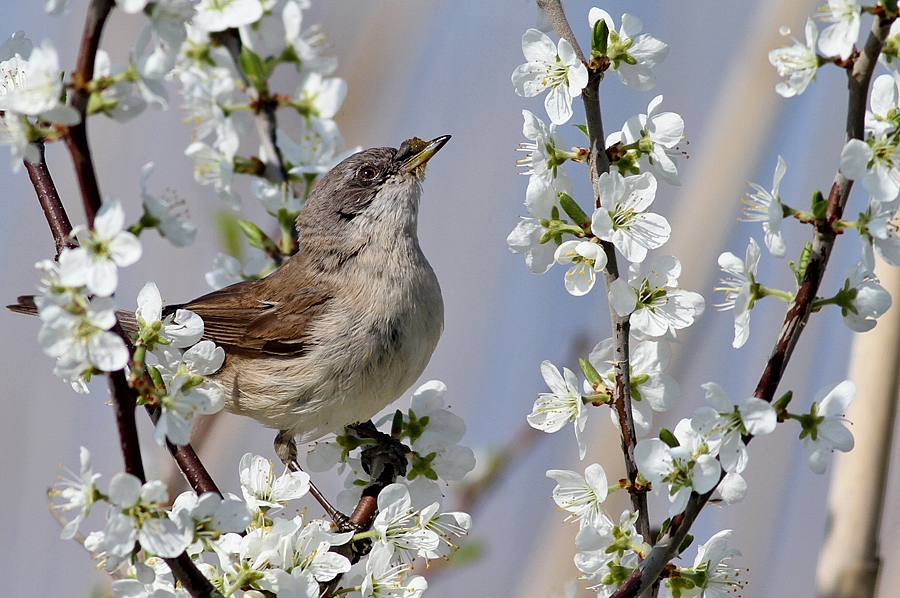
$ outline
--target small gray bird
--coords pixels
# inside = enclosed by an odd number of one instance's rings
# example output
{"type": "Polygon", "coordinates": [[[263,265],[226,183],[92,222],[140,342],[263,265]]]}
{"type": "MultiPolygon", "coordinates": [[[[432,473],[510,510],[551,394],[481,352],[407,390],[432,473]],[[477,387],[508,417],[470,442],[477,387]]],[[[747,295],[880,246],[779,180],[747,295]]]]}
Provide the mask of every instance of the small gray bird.
{"type": "MultiPolygon", "coordinates": [[[[237,283],[182,305],[168,306],[167,313],[181,307],[201,315],[205,325],[204,337],[223,347],[227,355],[222,370],[210,377],[223,388],[227,411],[249,416],[278,431],[274,449],[286,465],[296,458],[295,436],[306,442],[353,423],[367,421],[411,386],[424,370],[440,337],[443,324],[443,303],[438,280],[422,252],[417,237],[417,217],[426,163],[451,137],[442,136],[427,142],[413,137],[398,148],[375,148],[356,153],[338,164],[317,183],[296,222],[300,250],[266,278],[237,283]]],[[[119,314],[125,330],[136,331],[133,314],[119,314]]]]}

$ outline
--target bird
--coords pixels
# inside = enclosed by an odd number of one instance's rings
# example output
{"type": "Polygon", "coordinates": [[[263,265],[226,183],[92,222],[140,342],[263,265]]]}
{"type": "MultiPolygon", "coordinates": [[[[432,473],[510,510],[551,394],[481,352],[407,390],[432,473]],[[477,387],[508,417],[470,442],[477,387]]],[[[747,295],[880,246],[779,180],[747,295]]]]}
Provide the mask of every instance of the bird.
{"type": "MultiPolygon", "coordinates": [[[[250,417],[277,431],[275,453],[287,465],[297,462],[297,440],[308,442],[358,422],[365,422],[403,394],[423,373],[442,333],[444,308],[439,281],[421,249],[416,230],[426,164],[451,137],[446,135],[427,141],[414,137],[403,142],[399,148],[379,147],[354,153],[336,165],[315,185],[295,222],[299,249],[277,269],[261,279],[238,282],[180,305],[168,305],[164,313],[186,308],[204,320],[204,337],[223,347],[226,356],[222,369],[208,377],[223,389],[226,411],[250,417]]],[[[118,312],[125,331],[134,334],[138,327],[132,312],[118,312]]],[[[34,298],[22,297],[12,310],[30,313],[34,298]]]]}

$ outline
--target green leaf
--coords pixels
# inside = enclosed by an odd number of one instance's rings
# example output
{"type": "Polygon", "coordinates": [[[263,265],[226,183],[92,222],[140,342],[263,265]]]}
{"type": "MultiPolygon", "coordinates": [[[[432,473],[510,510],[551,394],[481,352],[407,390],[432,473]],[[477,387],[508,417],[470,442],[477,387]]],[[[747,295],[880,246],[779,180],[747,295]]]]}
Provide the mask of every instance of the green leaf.
{"type": "Polygon", "coordinates": [[[606,56],[609,33],[608,25],[604,19],[600,19],[593,25],[592,36],[592,56],[606,56]]]}
{"type": "Polygon", "coordinates": [[[786,410],[789,404],[792,399],[793,391],[788,391],[780,398],[773,404],[773,406],[778,414],[780,414],[786,410]]]}
{"type": "Polygon", "coordinates": [[[262,250],[270,254],[278,251],[277,247],[272,239],[267,235],[255,224],[246,220],[238,219],[237,224],[246,237],[249,245],[262,250]]]}
{"type": "Polygon", "coordinates": [[[811,258],[812,246],[810,242],[807,242],[801,252],[798,265],[795,267],[792,261],[791,264],[791,268],[794,272],[798,285],[801,284],[809,264],[811,258]]]}
{"type": "Polygon", "coordinates": [[[882,0],[881,3],[882,6],[885,10],[888,15],[896,15],[898,12],[897,0],[882,0]]]}
{"type": "Polygon", "coordinates": [[[820,219],[824,218],[827,206],[827,202],[820,190],[816,190],[812,195],[811,208],[813,215],[816,219],[820,219]]]}
{"type": "Polygon", "coordinates": [[[683,553],[693,542],[694,538],[691,534],[687,534],[684,538],[678,550],[678,554],[683,553]]]}
{"type": "Polygon", "coordinates": [[[660,428],[659,438],[671,448],[674,448],[680,445],[679,441],[677,439],[671,431],[665,428],[660,428]]]}
{"type": "Polygon", "coordinates": [[[266,90],[266,83],[267,79],[265,66],[259,55],[255,53],[246,46],[241,46],[240,65],[242,70],[253,87],[260,92],[266,90]]]}
{"type": "Polygon", "coordinates": [[[241,241],[237,220],[232,210],[222,210],[216,214],[215,223],[218,234],[219,234],[223,252],[236,258],[240,261],[243,261],[244,246],[241,241]]]}
{"type": "Polygon", "coordinates": [[[574,223],[581,226],[590,225],[591,220],[572,197],[563,192],[559,192],[559,197],[560,205],[569,217],[573,219],[574,223]]]}
{"type": "Polygon", "coordinates": [[[585,137],[589,140],[590,140],[589,130],[588,129],[587,125],[579,124],[573,124],[573,126],[583,133],[585,137]]]}
{"type": "Polygon", "coordinates": [[[587,359],[579,358],[579,363],[582,371],[589,383],[594,386],[602,380],[599,374],[592,364],[587,359]]]}

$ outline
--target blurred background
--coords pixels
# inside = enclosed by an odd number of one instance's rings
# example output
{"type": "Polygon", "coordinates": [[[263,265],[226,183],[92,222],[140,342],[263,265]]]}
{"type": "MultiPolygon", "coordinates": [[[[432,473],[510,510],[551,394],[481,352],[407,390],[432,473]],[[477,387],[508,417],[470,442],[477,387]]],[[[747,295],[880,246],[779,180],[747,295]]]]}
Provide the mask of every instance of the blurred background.
{"type": "MultiPolygon", "coordinates": [[[[436,570],[430,578],[429,596],[552,596],[578,575],[573,565],[575,525],[565,524],[550,497],[554,482],[543,476],[548,468],[582,470],[593,461],[602,463],[612,481],[624,475],[617,434],[603,409],[589,419],[589,455],[579,463],[571,426],[553,435],[530,433],[525,421],[537,393],[546,390],[538,365],[545,359],[577,371],[577,359],[610,334],[606,300],[599,288],[583,299],[566,294],[560,266],[535,277],[505,243],[523,209],[526,178],[516,175],[517,144],[522,142],[522,108],[543,116],[542,97],[526,100],[515,95],[509,76],[522,61],[521,35],[537,23],[538,11],[528,0],[425,2],[418,0],[318,0],[304,15],[304,28],[320,22],[350,90],[337,120],[348,146],[397,146],[407,137],[454,136],[430,165],[420,217],[420,241],[442,284],[446,309],[445,333],[422,380],[441,379],[450,387],[445,399],[469,426],[464,442],[482,455],[516,445],[512,463],[472,508],[475,529],[465,541],[479,550],[477,560],[436,570]]],[[[782,323],[784,304],[771,298],[753,310],[751,338],[741,350],[732,350],[733,315],[715,312],[718,254],[727,250],[743,257],[750,235],[762,242],[760,227],[738,221],[747,180],[769,189],[778,154],[788,163],[780,194],[792,206],[805,209],[813,189],[829,190],[843,142],[846,96],[843,72],[825,68],[804,95],[787,101],[773,92],[777,77],[766,56],[769,50],[791,43],[777,33],[786,24],[799,36],[815,2],[768,0],[731,3],[697,0],[689,3],[607,1],[601,5],[619,23],[623,11],[639,15],[646,31],[670,44],[668,59],[655,70],[659,83],[650,93],[633,92],[611,75],[600,87],[606,133],[616,131],[632,114],[643,113],[655,94],[665,94],[663,109],[680,113],[686,122],[686,159],[679,161],[682,187],[661,186],[654,207],[670,220],[674,234],[663,250],[681,258],[683,287],[703,293],[708,310],[696,325],[680,334],[670,372],[682,385],[678,407],[653,421],[670,427],[704,403],[701,383],[718,381],[735,400],[751,395],[782,323]]],[[[89,396],[79,396],[50,374],[54,364],[35,343],[39,322],[0,310],[2,392],[0,396],[0,557],[8,596],[90,596],[105,581],[79,544],[58,540],[60,526],[46,510],[46,492],[65,466],[77,470],[79,445],[89,447],[103,486],[122,464],[104,385],[95,383],[89,396]]],[[[747,499],[724,510],[708,508],[692,531],[700,543],[722,528],[733,528],[746,597],[815,595],[816,560],[826,532],[830,469],[823,477],[811,473],[797,438],[800,427],[789,423],[751,444],[747,499]]],[[[156,162],[150,192],[172,190],[185,199],[200,231],[195,245],[178,251],[151,231],[142,237],[146,258],[121,273],[119,304],[130,308],[146,280],[155,280],[167,302],[180,302],[209,291],[203,277],[221,247],[214,222],[225,207],[210,188],[197,185],[183,151],[191,139],[174,85],[167,113],[151,109],[124,126],[96,116],[88,127],[103,193],[121,199],[131,220],[140,216],[139,170],[148,161],[156,162]]],[[[3,166],[0,177],[4,211],[0,223],[0,290],[6,304],[34,291],[38,276],[32,264],[54,255],[54,246],[24,169],[15,175],[3,166]]],[[[778,392],[794,389],[793,411],[806,411],[817,389],[846,379],[853,337],[834,307],[812,317],[778,392]]],[[[239,493],[237,462],[246,451],[272,457],[273,433],[252,420],[224,414],[198,452],[223,490],[239,493]]],[[[2,39],[22,28],[32,40],[52,39],[67,70],[73,67],[87,0],[74,0],[69,16],[46,17],[39,2],[0,1],[2,39]]],[[[73,221],[83,221],[69,157],[60,143],[48,147],[48,164],[73,221]]],[[[146,21],[115,12],[101,44],[120,65],[146,21]]],[[[860,254],[857,237],[840,238],[821,292],[834,293],[860,254]]],[[[172,476],[168,455],[153,445],[149,420],[140,415],[148,476],[172,476]]],[[[759,276],[767,286],[792,289],[789,269],[764,251],[759,276]]],[[[900,574],[900,540],[887,533],[881,540],[884,580],[900,574]]],[[[565,9],[582,46],[589,45],[588,2],[569,1],[565,9]]],[[[891,476],[882,529],[900,526],[897,476],[891,476]]],[[[794,222],[784,223],[789,258],[795,259],[810,232],[794,222]]],[[[585,168],[567,167],[582,207],[591,203],[585,168]]],[[[243,184],[245,216],[264,223],[263,213],[243,184]]],[[[651,501],[652,519],[658,525],[666,510],[665,496],[651,501]]],[[[866,198],[855,188],[847,216],[861,212],[866,198]]],[[[560,131],[573,144],[583,144],[581,134],[567,124],[560,131]]],[[[627,497],[608,505],[616,518],[627,497]]],[[[103,508],[88,521],[98,528],[103,508]]],[[[880,597],[894,596],[890,587],[881,587],[880,597]]],[[[578,101],[574,123],[584,119],[578,101]]]]}

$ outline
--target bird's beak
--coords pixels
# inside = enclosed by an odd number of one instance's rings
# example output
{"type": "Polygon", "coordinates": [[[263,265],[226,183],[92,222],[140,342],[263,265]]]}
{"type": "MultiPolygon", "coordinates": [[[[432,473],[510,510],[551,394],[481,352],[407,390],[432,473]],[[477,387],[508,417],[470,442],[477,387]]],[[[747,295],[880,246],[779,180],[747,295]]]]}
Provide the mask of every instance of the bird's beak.
{"type": "Polygon", "coordinates": [[[450,138],[450,135],[444,135],[427,142],[416,137],[410,139],[403,142],[400,147],[396,157],[402,161],[399,167],[400,171],[406,173],[410,173],[414,172],[420,176],[424,171],[426,163],[439,151],[450,138]]]}

